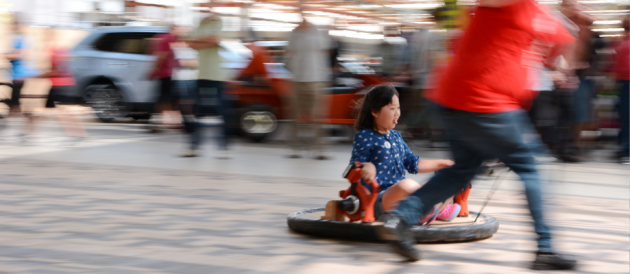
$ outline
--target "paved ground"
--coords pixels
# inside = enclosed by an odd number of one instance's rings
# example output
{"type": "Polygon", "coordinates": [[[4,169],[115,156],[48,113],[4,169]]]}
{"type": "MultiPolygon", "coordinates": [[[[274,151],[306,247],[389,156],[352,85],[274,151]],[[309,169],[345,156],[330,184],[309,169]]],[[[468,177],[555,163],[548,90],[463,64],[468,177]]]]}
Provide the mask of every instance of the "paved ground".
{"type": "MultiPolygon", "coordinates": [[[[511,174],[502,176],[503,183],[485,211],[500,220],[500,231],[489,239],[471,243],[417,245],[423,251],[423,260],[412,264],[403,263],[382,244],[323,239],[297,234],[287,229],[286,218],[288,213],[302,209],[322,206],[347,184],[339,177],[349,156],[350,145],[340,144],[330,148],[331,161],[316,161],[308,158],[293,160],[284,157],[286,151],[282,143],[262,144],[239,143],[235,146],[230,161],[213,158],[215,143],[204,145],[204,157],[189,159],[174,157],[185,148],[178,133],[147,135],[140,124],[91,124],[87,126],[92,137],[76,149],[60,147],[65,139],[54,123],[44,126],[39,136],[24,144],[7,137],[0,145],[0,273],[531,273],[527,268],[536,246],[520,185],[511,174]]],[[[571,165],[557,164],[545,167],[546,172],[550,223],[554,226],[557,248],[580,257],[580,270],[573,273],[628,273],[629,227],[628,211],[629,205],[628,167],[605,162],[602,152],[596,152],[592,162],[571,165]]],[[[494,180],[482,178],[475,181],[470,201],[473,210],[480,207],[494,180]]],[[[447,158],[445,152],[416,150],[424,158],[447,158]]],[[[11,135],[17,125],[11,124],[0,137],[11,135]]],[[[416,180],[423,180],[430,175],[415,175],[416,180]]]]}

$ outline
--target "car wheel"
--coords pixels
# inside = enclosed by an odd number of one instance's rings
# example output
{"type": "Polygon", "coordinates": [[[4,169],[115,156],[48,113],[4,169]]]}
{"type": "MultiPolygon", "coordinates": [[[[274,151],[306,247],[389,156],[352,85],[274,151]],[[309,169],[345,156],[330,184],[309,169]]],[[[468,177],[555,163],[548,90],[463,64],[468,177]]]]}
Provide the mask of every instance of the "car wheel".
{"type": "Polygon", "coordinates": [[[85,102],[94,109],[98,118],[104,122],[110,122],[116,118],[121,117],[126,117],[129,112],[129,108],[125,100],[125,98],[122,92],[112,84],[100,84],[96,85],[91,85],[86,89],[84,97],[85,102]]]}
{"type": "Polygon", "coordinates": [[[277,119],[268,106],[253,106],[246,108],[240,112],[239,119],[239,127],[242,133],[248,138],[256,142],[259,142],[263,140],[275,131],[277,127],[277,119]]]}

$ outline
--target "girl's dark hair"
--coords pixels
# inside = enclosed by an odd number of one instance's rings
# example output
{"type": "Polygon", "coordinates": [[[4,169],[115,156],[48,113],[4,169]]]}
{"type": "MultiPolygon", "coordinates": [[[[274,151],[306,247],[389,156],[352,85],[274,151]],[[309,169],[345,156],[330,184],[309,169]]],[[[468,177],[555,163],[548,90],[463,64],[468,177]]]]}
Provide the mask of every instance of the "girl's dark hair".
{"type": "Polygon", "coordinates": [[[393,86],[389,85],[380,85],[372,88],[366,95],[359,104],[359,109],[357,118],[355,122],[355,130],[359,131],[363,129],[374,129],[374,118],[371,111],[380,111],[381,108],[391,103],[394,95],[399,96],[399,94],[393,86]]]}

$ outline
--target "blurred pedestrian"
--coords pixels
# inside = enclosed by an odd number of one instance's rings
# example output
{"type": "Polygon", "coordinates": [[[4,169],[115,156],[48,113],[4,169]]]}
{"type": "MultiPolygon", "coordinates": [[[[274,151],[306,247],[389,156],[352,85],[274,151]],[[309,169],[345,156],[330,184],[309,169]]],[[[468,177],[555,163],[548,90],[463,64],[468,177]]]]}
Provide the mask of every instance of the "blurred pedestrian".
{"type": "MultiPolygon", "coordinates": [[[[528,133],[531,145],[534,155],[545,157],[554,155],[564,162],[575,162],[579,160],[563,148],[570,145],[569,139],[564,139],[571,133],[564,128],[571,125],[563,125],[561,121],[567,121],[572,109],[570,103],[571,93],[558,87],[563,86],[567,80],[567,76],[557,68],[557,61],[570,45],[566,43],[553,43],[536,39],[532,43],[529,51],[525,54],[526,65],[528,69],[528,80],[527,87],[536,94],[529,111],[529,115],[536,130],[528,133]]],[[[557,12],[553,13],[574,38],[578,35],[579,27],[563,15],[557,12]]]]}
{"type": "Polygon", "coordinates": [[[453,155],[454,165],[437,172],[421,190],[413,193],[408,199],[401,201],[398,207],[379,219],[385,224],[379,230],[380,238],[388,240],[396,252],[411,260],[418,260],[419,256],[413,245],[416,241],[410,228],[436,204],[461,191],[469,184],[484,161],[498,158],[518,174],[525,185],[525,191],[535,230],[539,237],[533,269],[573,269],[577,262],[555,252],[551,245],[551,232],[545,221],[539,176],[531,150],[523,141],[522,130],[528,121],[522,108],[534,96],[526,87],[526,70],[523,64],[522,53],[530,47],[533,40],[537,39],[554,43],[572,41],[572,37],[545,7],[532,0],[481,0],[453,58],[441,79],[437,90],[430,99],[438,104],[453,155]]]}
{"type": "Polygon", "coordinates": [[[449,37],[454,37],[455,33],[459,33],[459,30],[446,30],[443,25],[444,17],[440,15],[444,8],[436,8],[432,13],[432,18],[435,25],[433,29],[421,28],[412,35],[409,44],[409,51],[411,60],[409,62],[409,73],[411,80],[411,87],[414,92],[415,107],[408,116],[404,124],[408,126],[407,133],[413,137],[423,137],[427,139],[429,147],[434,147],[438,141],[441,141],[437,135],[439,123],[434,110],[434,105],[422,95],[429,90],[434,88],[436,82],[432,78],[436,75],[436,71],[440,71],[446,64],[453,52],[448,46],[449,37]]]}
{"type": "Polygon", "coordinates": [[[318,30],[315,25],[304,19],[292,32],[289,37],[287,52],[288,56],[287,68],[293,73],[293,79],[294,103],[292,108],[296,119],[292,134],[292,151],[291,158],[297,158],[302,157],[299,150],[310,149],[314,151],[316,159],[323,160],[327,159],[324,153],[322,137],[321,120],[326,112],[328,105],[323,101],[322,94],[329,83],[331,74],[329,60],[331,45],[328,35],[318,30]],[[308,128],[313,136],[306,137],[302,136],[308,128]]]}
{"type": "MultiPolygon", "coordinates": [[[[46,78],[50,80],[51,86],[45,103],[46,113],[50,113],[58,118],[66,135],[71,138],[63,146],[77,146],[88,136],[81,120],[81,111],[70,106],[77,103],[68,95],[72,94],[72,90],[75,86],[75,81],[70,69],[70,56],[69,52],[65,47],[60,45],[61,41],[55,33],[55,29],[49,28],[44,29],[44,39],[49,54],[50,66],[50,70],[43,74],[34,78],[46,78]]],[[[36,116],[30,115],[27,123],[24,128],[23,135],[32,135],[36,127],[36,116]]]]}
{"type": "MultiPolygon", "coordinates": [[[[338,58],[340,57],[341,53],[344,49],[343,48],[343,42],[331,35],[328,35],[329,38],[331,42],[331,48],[329,56],[330,58],[329,64],[331,68],[332,73],[338,73],[340,70],[340,66],[338,58]]],[[[329,28],[332,29],[332,26],[329,28]]]]}
{"type": "Polygon", "coordinates": [[[579,151],[574,145],[574,136],[573,132],[575,116],[575,91],[579,86],[579,80],[571,66],[565,57],[571,50],[565,50],[555,63],[554,68],[550,73],[554,83],[554,89],[552,93],[552,97],[555,114],[556,119],[552,130],[550,148],[559,160],[569,163],[576,163],[582,160],[579,156],[579,151]]]}
{"type": "Polygon", "coordinates": [[[630,77],[630,18],[626,17],[623,21],[624,34],[622,42],[615,47],[616,54],[614,60],[613,71],[618,87],[618,96],[619,100],[617,110],[618,108],[618,114],[621,121],[621,130],[619,134],[619,140],[621,147],[616,156],[622,164],[630,164],[630,110],[630,95],[629,97],[630,87],[629,83],[630,77]]]}
{"type": "Polygon", "coordinates": [[[159,34],[155,36],[150,48],[150,51],[156,60],[152,71],[149,78],[158,80],[156,111],[161,115],[154,115],[151,120],[155,122],[156,124],[152,131],[157,132],[160,125],[173,128],[181,123],[181,117],[178,111],[178,98],[177,93],[174,87],[172,76],[174,67],[176,63],[174,54],[172,44],[178,41],[178,27],[174,25],[170,25],[168,33],[159,34]]]}
{"type": "Polygon", "coordinates": [[[571,125],[572,131],[572,147],[579,152],[582,131],[596,129],[595,121],[592,106],[592,100],[595,96],[595,82],[594,77],[600,75],[601,71],[600,59],[597,53],[598,50],[604,47],[604,41],[591,29],[594,19],[584,12],[585,8],[574,0],[563,0],[560,10],[564,15],[577,25],[579,29],[576,41],[569,49],[565,56],[568,66],[579,82],[579,85],[573,91],[573,112],[571,116],[573,124],[571,125]]]}
{"type": "Polygon", "coordinates": [[[173,45],[173,49],[176,61],[176,65],[173,74],[173,81],[179,100],[179,110],[181,111],[183,127],[189,141],[189,150],[181,156],[192,157],[197,156],[197,152],[201,143],[202,137],[202,129],[199,123],[200,114],[199,97],[199,90],[197,86],[198,70],[197,51],[190,48],[185,42],[178,42],[173,45]]]}
{"type": "MultiPolygon", "coordinates": [[[[221,18],[216,14],[213,13],[201,20],[198,27],[190,34],[190,38],[185,40],[191,48],[198,51],[198,62],[199,68],[197,85],[199,94],[205,94],[215,96],[216,105],[218,112],[223,118],[223,123],[218,143],[219,149],[217,157],[221,159],[225,159],[229,158],[228,149],[229,139],[232,134],[233,117],[232,113],[231,102],[224,92],[225,88],[224,82],[224,72],[221,66],[221,59],[219,53],[223,24],[221,18]]],[[[182,156],[194,157],[197,153],[197,150],[190,150],[182,156]]]]}
{"type": "Polygon", "coordinates": [[[375,56],[382,58],[380,72],[383,77],[393,78],[405,73],[404,68],[407,63],[407,57],[404,53],[407,46],[407,40],[401,36],[400,29],[396,26],[388,26],[384,28],[384,36],[383,40],[376,48],[375,56]]]}
{"type": "Polygon", "coordinates": [[[11,49],[8,53],[3,56],[10,61],[11,67],[11,78],[13,83],[10,102],[9,101],[10,112],[10,116],[15,116],[21,114],[20,101],[21,91],[27,78],[35,76],[39,73],[27,59],[27,53],[31,46],[30,42],[22,32],[18,14],[15,14],[11,25],[13,31],[11,49]]]}

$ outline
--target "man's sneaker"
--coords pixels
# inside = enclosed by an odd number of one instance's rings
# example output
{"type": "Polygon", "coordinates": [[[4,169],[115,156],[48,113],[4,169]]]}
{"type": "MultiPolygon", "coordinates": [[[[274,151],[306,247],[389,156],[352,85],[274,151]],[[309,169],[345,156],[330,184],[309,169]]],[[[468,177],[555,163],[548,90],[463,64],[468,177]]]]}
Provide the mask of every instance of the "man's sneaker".
{"type": "Polygon", "coordinates": [[[578,262],[574,259],[568,258],[565,256],[558,254],[554,252],[545,252],[537,251],[535,261],[533,262],[532,269],[535,270],[570,270],[575,268],[578,262]]]}
{"type": "Polygon", "coordinates": [[[418,223],[420,225],[426,225],[430,224],[435,221],[439,213],[438,211],[438,207],[436,206],[434,206],[432,210],[431,210],[420,219],[418,223]]]}
{"type": "Polygon", "coordinates": [[[462,207],[458,204],[449,204],[440,212],[436,219],[439,220],[446,221],[450,221],[457,217],[462,207]]]}
{"type": "Polygon", "coordinates": [[[623,157],[620,159],[620,163],[622,164],[626,164],[624,165],[630,164],[630,157],[623,157]]]}
{"type": "Polygon", "coordinates": [[[382,226],[378,227],[377,232],[380,239],[389,243],[395,252],[411,261],[418,261],[420,258],[420,254],[414,247],[416,241],[412,231],[408,229],[405,221],[397,215],[391,214],[384,214],[377,220],[384,223],[382,226]]]}
{"type": "Polygon", "coordinates": [[[198,155],[197,150],[191,149],[185,152],[185,153],[180,156],[182,157],[197,157],[198,155]]]}

